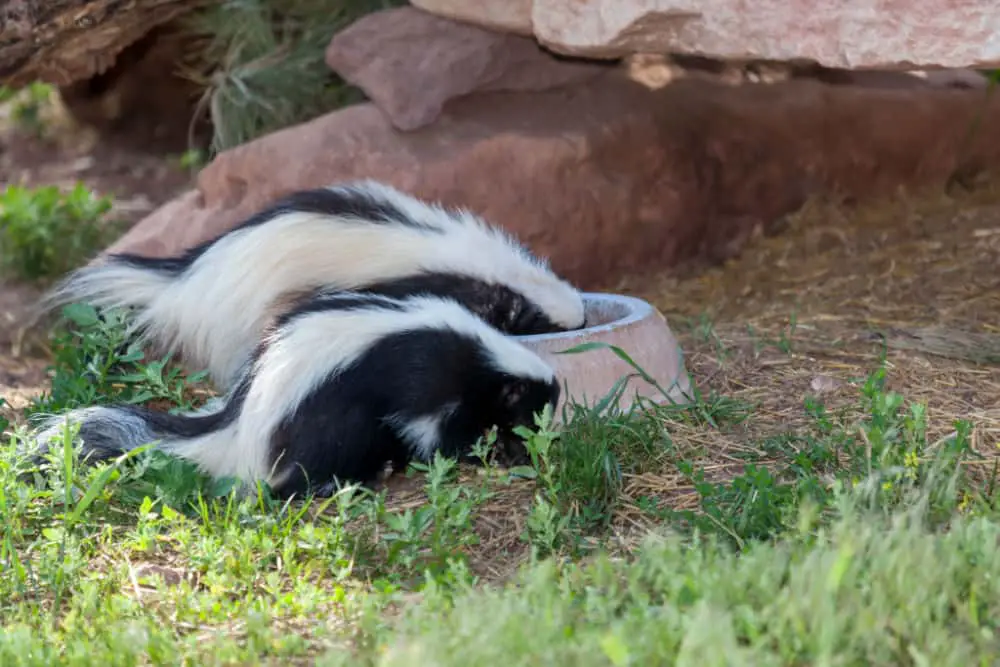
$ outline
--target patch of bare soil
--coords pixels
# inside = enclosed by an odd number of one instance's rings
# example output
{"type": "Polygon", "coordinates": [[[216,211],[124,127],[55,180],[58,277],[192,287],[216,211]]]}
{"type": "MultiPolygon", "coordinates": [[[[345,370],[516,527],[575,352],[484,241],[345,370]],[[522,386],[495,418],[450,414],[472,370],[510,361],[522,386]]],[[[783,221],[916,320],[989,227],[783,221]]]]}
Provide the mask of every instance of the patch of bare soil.
{"type": "MultiPolygon", "coordinates": [[[[0,123],[0,184],[33,187],[52,185],[69,188],[81,182],[99,194],[114,197],[113,215],[117,219],[133,224],[191,184],[192,175],[178,164],[178,156],[153,155],[119,148],[112,144],[96,142],[93,133],[74,125],[64,117],[46,118],[48,124],[40,135],[27,132],[6,123],[0,123]]],[[[35,326],[35,306],[43,288],[37,285],[15,283],[8,280],[0,284],[0,394],[10,406],[0,410],[17,411],[44,388],[47,359],[43,332],[35,326]]]]}
{"type": "Polygon", "coordinates": [[[6,284],[0,286],[0,396],[11,406],[15,408],[24,406],[35,391],[42,386],[45,380],[44,365],[45,361],[41,354],[25,354],[23,350],[24,336],[24,324],[31,316],[32,309],[37,299],[37,290],[31,286],[6,284]]]}

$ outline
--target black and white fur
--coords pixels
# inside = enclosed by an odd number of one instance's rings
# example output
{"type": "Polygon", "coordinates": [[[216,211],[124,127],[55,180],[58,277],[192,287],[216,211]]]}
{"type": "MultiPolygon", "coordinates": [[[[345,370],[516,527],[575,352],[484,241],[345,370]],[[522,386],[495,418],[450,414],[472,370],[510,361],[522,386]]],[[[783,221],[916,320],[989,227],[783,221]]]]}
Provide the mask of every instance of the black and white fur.
{"type": "Polygon", "coordinates": [[[522,335],[580,328],[585,324],[582,295],[512,237],[470,213],[429,204],[375,181],[361,181],[297,192],[283,198],[222,235],[171,258],[152,258],[129,254],[115,254],[70,274],[44,301],[48,308],[82,300],[98,307],[129,307],[134,309],[134,333],[163,352],[176,352],[189,366],[205,370],[219,389],[231,388],[270,320],[293,302],[318,289],[361,290],[393,297],[421,294],[452,297],[504,333],[522,335]]]}
{"type": "Polygon", "coordinates": [[[248,484],[265,480],[280,496],[310,491],[321,494],[335,483],[371,484],[390,461],[397,468],[411,460],[428,462],[436,452],[460,458],[493,426],[498,427],[497,452],[501,463],[526,462],[523,444],[511,431],[517,425],[531,425],[534,413],[558,402],[561,388],[551,367],[513,338],[500,333],[452,299],[423,296],[395,299],[363,293],[319,293],[282,316],[254,353],[232,391],[215,408],[176,416],[134,406],[97,406],[46,417],[36,441],[42,454],[51,441],[62,437],[67,419],[79,423],[84,455],[102,460],[154,441],[161,450],[191,461],[213,477],[236,477],[248,484]]]}

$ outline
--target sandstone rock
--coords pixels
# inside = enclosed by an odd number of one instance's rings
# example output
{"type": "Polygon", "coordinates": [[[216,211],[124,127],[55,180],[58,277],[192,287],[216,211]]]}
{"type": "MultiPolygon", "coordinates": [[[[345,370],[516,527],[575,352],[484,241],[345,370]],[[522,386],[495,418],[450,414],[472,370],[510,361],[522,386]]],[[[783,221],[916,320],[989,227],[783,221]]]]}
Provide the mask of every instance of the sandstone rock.
{"type": "MultiPolygon", "coordinates": [[[[806,57],[827,66],[848,68],[919,69],[938,67],[990,67],[1000,64],[1000,25],[995,4],[989,0],[947,0],[943,2],[908,0],[847,0],[837,3],[818,3],[805,0],[761,0],[749,3],[742,0],[716,0],[710,3],[688,0],[530,0],[530,23],[525,21],[523,4],[503,15],[522,32],[529,24],[536,38],[555,52],[597,58],[615,58],[642,52],[658,53],[675,52],[710,55],[728,59],[787,60],[806,57]]],[[[480,3],[462,3],[457,0],[419,0],[420,8],[478,25],[497,27],[496,16],[503,11],[499,0],[483,11],[480,3]]]]}
{"type": "Polygon", "coordinates": [[[806,80],[739,87],[686,79],[652,89],[629,79],[625,71],[612,71],[576,86],[536,93],[478,93],[450,102],[436,124],[408,133],[398,132],[372,103],[339,110],[222,153],[200,173],[197,191],[156,211],[117,242],[113,248],[157,255],[171,254],[225,230],[276,197],[296,189],[363,177],[382,180],[420,197],[469,208],[510,229],[569,278],[585,288],[605,288],[621,276],[699,258],[718,260],[737,252],[746,239],[802,205],[809,195],[832,194],[858,199],[897,192],[902,187],[942,184],[957,172],[1000,166],[1000,100],[985,98],[981,91],[923,89],[889,90],[826,85],[806,80]],[[968,129],[978,118],[977,135],[969,141],[968,129]]]}
{"type": "Polygon", "coordinates": [[[988,78],[973,70],[961,69],[910,72],[877,70],[854,70],[819,68],[812,68],[799,72],[794,72],[793,76],[806,76],[826,83],[866,87],[887,88],[967,88],[984,89],[988,87],[988,78]]]}
{"type": "Polygon", "coordinates": [[[535,0],[532,9],[533,33],[540,42],[556,52],[587,57],[616,58],[639,52],[693,51],[707,55],[730,57],[734,47],[744,47],[747,36],[737,35],[741,38],[734,44],[727,45],[724,53],[702,48],[689,48],[686,42],[695,36],[704,40],[704,34],[712,35],[704,23],[739,29],[745,25],[741,15],[749,10],[741,2],[736,22],[731,15],[733,11],[728,7],[710,6],[690,0],[535,0]]]}
{"type": "Polygon", "coordinates": [[[533,0],[480,0],[474,3],[467,0],[411,0],[411,4],[440,16],[502,32],[508,32],[525,36],[533,36],[531,17],[533,0]]]}
{"type": "Polygon", "coordinates": [[[433,123],[447,100],[477,91],[540,91],[587,79],[606,71],[602,65],[561,62],[543,51],[533,39],[494,32],[444,19],[411,7],[403,7],[374,13],[361,18],[334,36],[326,52],[327,65],[349,82],[361,88],[374,103],[387,114],[395,127],[402,130],[412,130],[433,123]]]}

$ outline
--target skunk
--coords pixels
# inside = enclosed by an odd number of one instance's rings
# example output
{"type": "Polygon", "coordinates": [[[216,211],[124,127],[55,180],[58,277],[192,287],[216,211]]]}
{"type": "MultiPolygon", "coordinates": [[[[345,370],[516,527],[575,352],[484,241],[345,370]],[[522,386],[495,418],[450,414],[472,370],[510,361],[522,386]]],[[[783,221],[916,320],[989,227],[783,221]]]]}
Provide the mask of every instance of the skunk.
{"type": "Polygon", "coordinates": [[[230,389],[265,328],[275,315],[319,290],[365,291],[392,297],[423,295],[452,297],[503,333],[524,335],[574,329],[584,326],[584,308],[581,294],[511,236],[470,213],[427,204],[381,183],[368,180],[292,193],[254,215],[235,228],[172,258],[150,258],[127,253],[114,255],[71,273],[44,299],[43,308],[84,300],[98,307],[132,307],[135,317],[132,332],[142,341],[175,353],[207,373],[219,389],[230,389]]]}
{"type": "Polygon", "coordinates": [[[235,477],[247,484],[264,481],[282,498],[297,493],[329,494],[337,483],[371,485],[389,462],[397,470],[412,460],[427,462],[437,453],[466,460],[478,438],[497,426],[496,460],[505,465],[527,462],[527,451],[513,429],[520,425],[532,426],[534,414],[557,404],[562,390],[551,367],[517,340],[499,332],[451,298],[418,296],[399,299],[362,293],[320,292],[279,317],[252,354],[233,389],[214,407],[176,416],[135,406],[95,406],[43,418],[36,441],[39,458],[63,431],[65,420],[78,423],[83,454],[92,460],[107,459],[155,440],[162,451],[190,461],[212,477],[235,477]]]}

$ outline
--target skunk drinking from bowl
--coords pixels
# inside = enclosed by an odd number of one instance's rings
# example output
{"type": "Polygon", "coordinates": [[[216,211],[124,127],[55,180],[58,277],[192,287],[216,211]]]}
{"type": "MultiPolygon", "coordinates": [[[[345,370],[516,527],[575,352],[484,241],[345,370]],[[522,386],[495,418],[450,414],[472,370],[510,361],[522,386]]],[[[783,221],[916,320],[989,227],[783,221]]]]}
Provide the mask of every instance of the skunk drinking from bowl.
{"type": "Polygon", "coordinates": [[[242,368],[233,387],[216,407],[178,416],[127,405],[87,407],[44,418],[36,441],[40,454],[62,437],[66,421],[79,423],[84,455],[100,461],[151,442],[165,452],[190,461],[212,477],[236,477],[248,485],[263,480],[281,497],[312,492],[324,496],[338,483],[372,484],[388,462],[397,469],[411,460],[429,462],[436,451],[451,457],[466,458],[477,439],[496,425],[499,463],[527,462],[523,442],[512,431],[518,425],[532,426],[534,414],[559,401],[560,387],[552,367],[514,339],[496,330],[452,298],[427,296],[399,298],[338,291],[318,291],[276,320],[242,368]]]}

